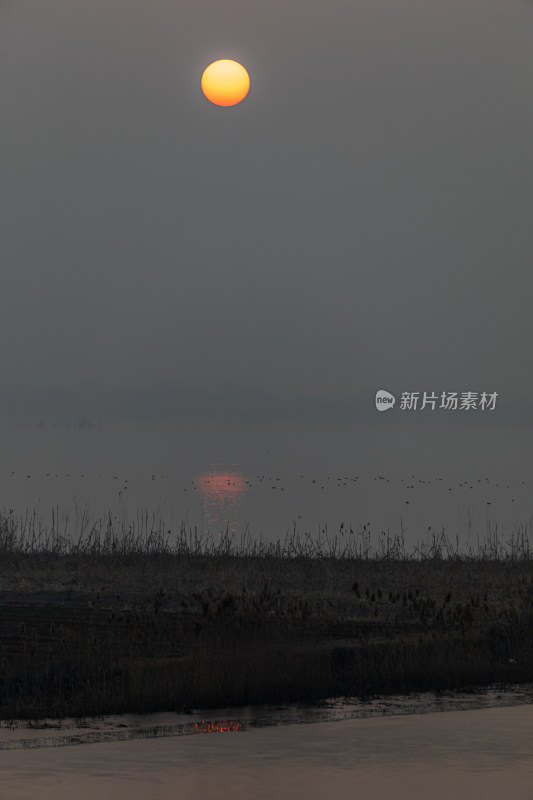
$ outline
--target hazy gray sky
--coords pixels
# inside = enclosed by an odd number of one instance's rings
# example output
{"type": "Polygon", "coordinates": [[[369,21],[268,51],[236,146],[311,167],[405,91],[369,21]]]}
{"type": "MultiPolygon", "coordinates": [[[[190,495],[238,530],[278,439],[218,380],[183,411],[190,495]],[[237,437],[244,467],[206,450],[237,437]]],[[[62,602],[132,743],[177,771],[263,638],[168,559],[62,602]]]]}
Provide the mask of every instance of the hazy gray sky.
{"type": "Polygon", "coordinates": [[[532,408],[533,170],[533,4],[518,0],[265,0],[257,2],[230,0],[10,0],[0,3],[0,85],[1,411],[53,416],[54,410],[156,416],[191,409],[199,416],[252,415],[267,419],[278,414],[370,414],[375,390],[498,391],[500,421],[526,421],[532,408]],[[207,102],[199,87],[203,68],[218,58],[236,58],[252,78],[249,96],[238,106],[223,109],[207,102]]]}

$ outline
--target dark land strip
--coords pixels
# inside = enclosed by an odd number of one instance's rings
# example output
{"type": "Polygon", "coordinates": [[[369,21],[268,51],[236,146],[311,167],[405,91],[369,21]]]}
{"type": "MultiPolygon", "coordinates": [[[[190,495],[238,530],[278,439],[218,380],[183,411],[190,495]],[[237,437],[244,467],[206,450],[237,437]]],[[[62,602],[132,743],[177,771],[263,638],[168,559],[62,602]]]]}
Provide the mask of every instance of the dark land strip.
{"type": "Polygon", "coordinates": [[[96,716],[132,712],[174,711],[282,702],[308,704],[332,697],[371,697],[423,691],[465,691],[493,685],[533,682],[533,563],[529,560],[394,560],[147,554],[86,559],[81,556],[24,554],[4,560],[0,568],[0,720],[96,716]]]}

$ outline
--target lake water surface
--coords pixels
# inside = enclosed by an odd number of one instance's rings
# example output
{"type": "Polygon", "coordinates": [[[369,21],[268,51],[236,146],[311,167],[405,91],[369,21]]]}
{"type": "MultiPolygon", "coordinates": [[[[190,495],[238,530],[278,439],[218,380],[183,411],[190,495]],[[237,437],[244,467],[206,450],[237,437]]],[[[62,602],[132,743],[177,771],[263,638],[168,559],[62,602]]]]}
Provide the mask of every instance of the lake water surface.
{"type": "MultiPolygon", "coordinates": [[[[367,708],[304,711],[279,710],[256,725],[246,725],[246,718],[253,723],[252,710],[225,709],[206,719],[195,713],[188,724],[204,735],[178,735],[177,731],[162,738],[154,735],[153,718],[118,717],[106,724],[111,740],[66,747],[41,746],[35,749],[22,749],[21,736],[28,743],[37,736],[58,740],[58,731],[0,730],[0,746],[19,748],[0,752],[0,793],[10,800],[94,800],[166,800],[211,798],[226,800],[238,798],[320,800],[324,797],[411,800],[425,799],[453,800],[530,800],[533,796],[533,693],[522,691],[513,699],[495,691],[483,699],[476,696],[430,702],[426,696],[372,702],[367,708]],[[135,736],[143,736],[140,728],[153,737],[113,741],[113,735],[129,736],[126,729],[136,723],[135,736]],[[328,721],[315,722],[319,714],[330,716],[328,721]],[[479,708],[480,702],[497,704],[479,708]],[[521,704],[501,706],[505,702],[521,704]]],[[[104,736],[103,720],[94,726],[95,736],[104,736]]],[[[161,725],[177,715],[156,715],[161,725]]],[[[90,734],[79,729],[80,739],[90,734]]]]}
{"type": "Polygon", "coordinates": [[[227,528],[237,539],[248,528],[252,540],[276,541],[295,529],[316,539],[326,531],[330,538],[342,530],[339,540],[341,548],[347,544],[352,529],[355,546],[378,548],[380,534],[389,532],[392,539],[403,531],[406,550],[410,553],[417,542],[428,543],[444,529],[453,545],[459,536],[459,550],[477,549],[478,537],[483,542],[489,530],[505,540],[521,528],[532,532],[531,473],[514,463],[512,431],[501,435],[509,448],[509,458],[494,461],[489,452],[498,446],[496,431],[488,441],[473,438],[469,458],[456,459],[460,443],[473,432],[432,432],[434,451],[414,452],[408,431],[299,425],[290,426],[138,424],[111,424],[100,428],[4,427],[1,432],[3,444],[0,460],[0,508],[20,516],[34,509],[45,527],[51,529],[55,509],[55,528],[76,538],[83,529],[86,536],[93,523],[111,513],[116,531],[132,524],[140,532],[139,510],[162,520],[162,531],[172,539],[182,524],[214,538],[227,528]]]}

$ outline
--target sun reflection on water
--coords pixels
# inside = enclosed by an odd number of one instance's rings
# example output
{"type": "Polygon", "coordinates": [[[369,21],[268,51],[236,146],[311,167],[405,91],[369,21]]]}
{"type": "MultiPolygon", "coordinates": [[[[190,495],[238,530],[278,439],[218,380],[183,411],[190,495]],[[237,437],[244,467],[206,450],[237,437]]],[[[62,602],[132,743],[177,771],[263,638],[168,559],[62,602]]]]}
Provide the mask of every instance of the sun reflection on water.
{"type": "Polygon", "coordinates": [[[200,492],[202,500],[203,522],[204,533],[216,530],[219,536],[227,529],[229,533],[236,533],[241,528],[240,517],[241,505],[248,486],[245,476],[234,468],[235,464],[217,464],[214,469],[197,476],[195,482],[200,492]]]}
{"type": "Polygon", "coordinates": [[[213,732],[226,732],[239,730],[243,727],[241,722],[230,720],[218,720],[214,721],[203,721],[195,723],[195,729],[200,732],[212,733],[213,732]]]}

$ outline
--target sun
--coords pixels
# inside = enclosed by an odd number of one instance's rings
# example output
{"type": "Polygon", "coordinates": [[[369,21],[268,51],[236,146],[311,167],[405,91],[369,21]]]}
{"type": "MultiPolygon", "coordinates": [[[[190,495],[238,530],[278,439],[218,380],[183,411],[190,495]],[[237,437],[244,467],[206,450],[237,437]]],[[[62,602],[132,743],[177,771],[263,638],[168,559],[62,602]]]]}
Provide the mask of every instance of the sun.
{"type": "Polygon", "coordinates": [[[242,101],[248,93],[250,86],[250,80],[247,70],[235,60],[223,59],[212,63],[204,70],[201,80],[202,91],[208,100],[217,105],[224,106],[232,106],[242,101]]]}

